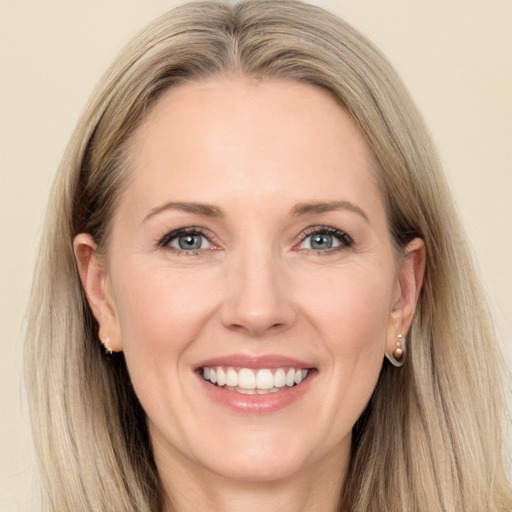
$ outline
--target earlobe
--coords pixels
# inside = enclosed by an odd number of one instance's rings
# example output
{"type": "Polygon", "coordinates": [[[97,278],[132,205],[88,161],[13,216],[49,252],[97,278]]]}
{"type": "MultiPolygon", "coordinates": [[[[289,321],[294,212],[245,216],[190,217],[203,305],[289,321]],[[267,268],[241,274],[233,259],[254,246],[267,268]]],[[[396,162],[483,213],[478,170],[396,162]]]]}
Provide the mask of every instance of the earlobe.
{"type": "Polygon", "coordinates": [[[74,238],[74,251],[81,282],[90,308],[99,325],[98,337],[103,343],[108,345],[107,350],[116,352],[122,350],[117,330],[116,312],[110,284],[110,278],[103,258],[98,254],[97,245],[90,234],[80,233],[74,238]]]}
{"type": "Polygon", "coordinates": [[[396,367],[400,367],[404,364],[406,357],[407,353],[407,349],[406,338],[401,334],[396,335],[396,348],[387,351],[386,356],[391,363],[396,367]]]}

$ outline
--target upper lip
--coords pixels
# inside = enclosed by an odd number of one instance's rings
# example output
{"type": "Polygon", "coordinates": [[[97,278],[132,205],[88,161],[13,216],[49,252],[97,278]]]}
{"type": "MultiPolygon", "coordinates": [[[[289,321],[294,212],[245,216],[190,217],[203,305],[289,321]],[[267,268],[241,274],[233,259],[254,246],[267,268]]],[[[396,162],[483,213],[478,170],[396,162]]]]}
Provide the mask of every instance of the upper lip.
{"type": "Polygon", "coordinates": [[[206,360],[196,366],[196,370],[206,367],[214,367],[218,366],[247,368],[256,369],[268,369],[288,367],[304,369],[313,368],[313,365],[307,362],[285,356],[270,354],[262,355],[238,354],[231,354],[217,357],[206,360]]]}

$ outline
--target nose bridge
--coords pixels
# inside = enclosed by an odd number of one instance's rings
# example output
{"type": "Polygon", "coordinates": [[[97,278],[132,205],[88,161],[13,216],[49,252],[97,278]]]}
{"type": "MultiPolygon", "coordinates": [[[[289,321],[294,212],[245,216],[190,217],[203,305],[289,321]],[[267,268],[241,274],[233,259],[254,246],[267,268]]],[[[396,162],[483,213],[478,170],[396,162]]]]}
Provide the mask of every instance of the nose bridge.
{"type": "Polygon", "coordinates": [[[233,254],[231,264],[228,271],[226,295],[222,315],[222,321],[226,327],[244,331],[253,336],[262,336],[269,330],[273,332],[291,325],[295,318],[295,312],[288,293],[287,280],[283,262],[278,253],[270,244],[258,243],[254,240],[246,244],[233,254]]]}

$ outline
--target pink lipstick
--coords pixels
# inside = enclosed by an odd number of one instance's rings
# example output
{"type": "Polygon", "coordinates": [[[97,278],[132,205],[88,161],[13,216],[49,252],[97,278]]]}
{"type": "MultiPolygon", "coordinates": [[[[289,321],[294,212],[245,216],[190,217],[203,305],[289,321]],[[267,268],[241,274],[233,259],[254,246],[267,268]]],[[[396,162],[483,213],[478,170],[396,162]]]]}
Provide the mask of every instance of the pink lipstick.
{"type": "Polygon", "coordinates": [[[290,405],[301,397],[308,389],[314,379],[317,371],[310,363],[282,356],[273,355],[257,356],[240,354],[215,358],[204,361],[195,368],[196,373],[203,389],[212,400],[232,410],[240,413],[267,414],[275,412],[290,405]]]}

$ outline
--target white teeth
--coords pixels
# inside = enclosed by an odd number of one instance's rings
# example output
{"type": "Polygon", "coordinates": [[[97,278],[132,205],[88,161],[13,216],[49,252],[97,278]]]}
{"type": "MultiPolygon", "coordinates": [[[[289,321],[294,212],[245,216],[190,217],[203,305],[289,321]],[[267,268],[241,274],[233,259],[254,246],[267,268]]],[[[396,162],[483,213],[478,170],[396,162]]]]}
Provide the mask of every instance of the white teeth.
{"type": "Polygon", "coordinates": [[[300,383],[308,376],[309,369],[279,368],[274,370],[268,369],[257,369],[242,368],[237,371],[231,367],[226,368],[222,367],[203,367],[202,374],[204,379],[220,387],[225,387],[232,391],[236,391],[246,394],[262,394],[279,391],[286,387],[291,387],[300,383]]]}
{"type": "Polygon", "coordinates": [[[252,395],[257,394],[257,390],[255,389],[248,389],[240,388],[239,386],[238,391],[239,393],[252,395]]]}
{"type": "Polygon", "coordinates": [[[253,371],[246,368],[244,368],[239,371],[238,378],[239,381],[238,386],[243,389],[256,389],[256,377],[253,371]]]}
{"type": "Polygon", "coordinates": [[[280,368],[275,372],[274,377],[274,385],[276,388],[280,388],[285,386],[286,384],[286,375],[284,370],[280,368]]]}
{"type": "Polygon", "coordinates": [[[267,369],[262,369],[257,372],[256,377],[256,388],[261,390],[265,390],[270,389],[274,387],[274,378],[271,371],[267,369]]]}
{"type": "Polygon", "coordinates": [[[233,368],[229,368],[227,371],[226,376],[226,384],[227,386],[236,387],[238,386],[238,374],[233,368]]]}
{"type": "Polygon", "coordinates": [[[226,383],[226,375],[224,371],[221,367],[218,367],[216,372],[217,374],[217,385],[220,386],[224,386],[226,383]]]}

